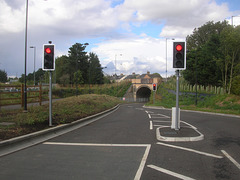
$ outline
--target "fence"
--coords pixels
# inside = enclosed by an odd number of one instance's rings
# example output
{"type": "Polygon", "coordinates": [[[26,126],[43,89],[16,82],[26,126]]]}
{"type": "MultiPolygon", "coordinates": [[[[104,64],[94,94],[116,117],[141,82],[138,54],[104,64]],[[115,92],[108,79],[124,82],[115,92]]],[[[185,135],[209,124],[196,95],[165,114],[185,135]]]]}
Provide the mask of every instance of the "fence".
{"type": "MultiPolygon", "coordinates": [[[[196,87],[197,87],[197,91],[198,93],[202,93],[219,94],[224,94],[224,89],[222,87],[212,86],[206,86],[206,87],[199,85],[193,85],[193,86],[189,84],[179,84],[179,90],[185,92],[194,92],[196,91],[196,87]]],[[[175,82],[171,82],[168,84],[170,89],[176,89],[176,84],[175,82]]]]}
{"type": "MultiPolygon", "coordinates": [[[[0,106],[4,106],[11,105],[21,104],[22,108],[24,105],[24,84],[20,84],[22,85],[0,85],[0,106]]],[[[41,105],[43,100],[47,100],[48,99],[47,95],[48,89],[48,85],[43,85],[39,84],[41,85],[31,86],[27,86],[27,101],[30,102],[39,102],[39,105],[41,105]]]]}

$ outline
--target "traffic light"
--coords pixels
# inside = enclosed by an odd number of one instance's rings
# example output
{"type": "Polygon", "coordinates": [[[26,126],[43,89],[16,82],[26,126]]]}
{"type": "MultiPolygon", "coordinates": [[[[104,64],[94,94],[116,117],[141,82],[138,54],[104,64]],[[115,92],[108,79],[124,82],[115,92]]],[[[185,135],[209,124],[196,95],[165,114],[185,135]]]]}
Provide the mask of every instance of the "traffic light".
{"type": "Polygon", "coordinates": [[[54,44],[44,44],[43,47],[43,70],[48,71],[54,71],[55,69],[54,53],[54,44]]]}
{"type": "Polygon", "coordinates": [[[156,91],[157,89],[157,84],[155,83],[153,83],[153,91],[156,91]]]}
{"type": "Polygon", "coordinates": [[[186,57],[185,42],[173,42],[173,68],[181,69],[185,69],[186,67],[186,57]]]}

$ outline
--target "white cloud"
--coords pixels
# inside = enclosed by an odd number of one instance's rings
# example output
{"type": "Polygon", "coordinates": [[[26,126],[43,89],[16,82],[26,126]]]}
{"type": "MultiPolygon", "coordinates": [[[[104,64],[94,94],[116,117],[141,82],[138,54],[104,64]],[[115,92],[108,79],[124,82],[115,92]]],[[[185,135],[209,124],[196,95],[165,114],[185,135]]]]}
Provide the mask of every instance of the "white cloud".
{"type": "MultiPolygon", "coordinates": [[[[161,37],[179,37],[184,38],[191,33],[194,28],[198,27],[211,20],[216,21],[222,20],[232,15],[228,8],[227,4],[219,5],[213,0],[124,0],[60,0],[29,0],[28,46],[33,45],[37,47],[37,66],[40,67],[41,63],[41,58],[42,44],[46,43],[51,39],[56,46],[58,55],[67,54],[68,48],[76,42],[82,43],[87,42],[89,37],[91,42],[95,38],[103,40],[92,49],[99,55],[103,66],[110,62],[115,63],[115,54],[124,54],[121,56],[117,57],[117,62],[118,75],[120,72],[127,73],[138,72],[144,73],[147,71],[165,73],[165,39],[161,39],[161,37]],[[164,26],[157,32],[160,37],[151,37],[151,32],[148,32],[143,28],[150,23],[164,26]]],[[[23,72],[24,52],[25,9],[26,0],[0,0],[0,33],[1,37],[0,46],[1,61],[0,68],[6,70],[11,75],[15,75],[17,71],[19,76],[23,72]],[[13,46],[16,53],[10,53],[13,46]],[[17,64],[14,68],[11,64],[17,64]]],[[[28,72],[32,72],[33,63],[32,58],[33,55],[32,50],[28,50],[28,72]]],[[[169,41],[168,45],[169,53],[169,64],[171,55],[170,50],[171,44],[169,41]]],[[[234,25],[239,20],[234,17],[234,25]]],[[[170,71],[171,64],[168,65],[170,71]]]]}
{"type": "MultiPolygon", "coordinates": [[[[146,73],[148,70],[152,73],[158,72],[165,78],[166,64],[166,39],[157,39],[145,36],[146,37],[128,39],[112,40],[108,41],[98,44],[98,47],[92,48],[92,51],[98,54],[101,63],[104,68],[107,64],[111,62],[115,65],[115,59],[116,57],[117,70],[117,74],[124,73],[124,74],[128,73],[128,74],[133,72],[138,73],[146,73]]],[[[171,50],[172,43],[171,40],[168,40],[168,70],[171,75],[175,71],[171,68],[172,64],[171,57],[172,57],[171,50]]],[[[115,69],[109,69],[105,70],[111,74],[115,74],[115,69]]]]}

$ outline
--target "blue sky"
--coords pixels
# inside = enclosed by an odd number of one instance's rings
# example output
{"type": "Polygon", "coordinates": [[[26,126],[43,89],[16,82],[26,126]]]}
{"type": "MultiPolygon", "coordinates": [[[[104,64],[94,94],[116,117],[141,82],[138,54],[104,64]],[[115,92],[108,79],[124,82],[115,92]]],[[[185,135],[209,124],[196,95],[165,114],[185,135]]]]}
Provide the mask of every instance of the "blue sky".
{"type": "MultiPolygon", "coordinates": [[[[28,43],[28,47],[32,46],[36,46],[37,50],[36,59],[36,70],[42,66],[42,45],[46,43],[51,39],[56,46],[56,56],[67,55],[69,47],[76,43],[90,43],[86,50],[89,52],[95,52],[98,56],[102,65],[109,67],[104,70],[110,75],[115,72],[115,67],[108,64],[116,64],[118,74],[145,73],[149,71],[152,73],[158,72],[165,78],[167,65],[167,76],[174,75],[174,70],[172,67],[172,37],[176,40],[185,40],[186,36],[192,33],[193,29],[199,27],[209,21],[218,21],[229,20],[234,15],[234,25],[240,24],[240,4],[239,0],[136,0],[47,0],[29,0],[28,43]]],[[[0,69],[6,71],[9,76],[20,76],[24,71],[24,41],[25,19],[25,6],[26,0],[0,0],[0,69]]],[[[27,65],[27,73],[33,72],[33,49],[28,48],[27,65]]]]}

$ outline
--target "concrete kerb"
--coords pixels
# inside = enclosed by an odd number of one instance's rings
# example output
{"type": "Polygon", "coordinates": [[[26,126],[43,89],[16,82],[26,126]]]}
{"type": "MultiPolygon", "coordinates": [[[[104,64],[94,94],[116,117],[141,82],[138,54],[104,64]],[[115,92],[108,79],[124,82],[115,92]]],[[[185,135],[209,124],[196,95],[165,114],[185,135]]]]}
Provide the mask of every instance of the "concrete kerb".
{"type": "MultiPolygon", "coordinates": [[[[156,137],[158,141],[175,142],[184,142],[199,141],[204,139],[204,135],[200,132],[198,131],[196,127],[195,127],[190,124],[183,121],[180,122],[187,124],[190,127],[186,127],[184,128],[189,128],[194,130],[198,135],[199,133],[199,136],[191,136],[194,134],[189,134],[189,136],[183,137],[172,137],[162,136],[160,131],[162,130],[160,129],[167,128],[171,129],[171,127],[170,126],[166,126],[158,127],[156,130],[156,137]]],[[[159,109],[164,109],[166,108],[162,107],[147,106],[143,106],[144,108],[159,109]]],[[[167,110],[173,110],[171,109],[166,109],[167,110]]],[[[198,111],[197,111],[195,112],[202,113],[198,111]]],[[[182,110],[180,111],[184,111],[186,110],[182,110]]]]}
{"type": "Polygon", "coordinates": [[[54,127],[40,131],[21,136],[13,138],[8,140],[2,141],[0,143],[0,157],[20,150],[40,143],[50,139],[66,133],[74,130],[96,121],[118,109],[119,105],[105,111],[98,113],[94,115],[83,118],[68,124],[65,124],[54,127]]]}
{"type": "MultiPolygon", "coordinates": [[[[190,128],[196,131],[199,135],[200,136],[192,137],[170,137],[162,136],[160,132],[160,130],[161,128],[165,128],[167,127],[160,127],[156,129],[156,137],[158,141],[174,142],[186,142],[199,141],[204,139],[204,135],[197,130],[196,128],[188,127],[189,128],[190,128]]],[[[170,129],[170,126],[169,127],[170,129]]]]}

